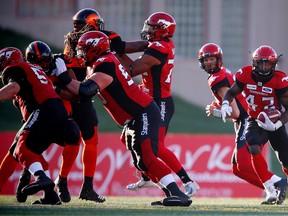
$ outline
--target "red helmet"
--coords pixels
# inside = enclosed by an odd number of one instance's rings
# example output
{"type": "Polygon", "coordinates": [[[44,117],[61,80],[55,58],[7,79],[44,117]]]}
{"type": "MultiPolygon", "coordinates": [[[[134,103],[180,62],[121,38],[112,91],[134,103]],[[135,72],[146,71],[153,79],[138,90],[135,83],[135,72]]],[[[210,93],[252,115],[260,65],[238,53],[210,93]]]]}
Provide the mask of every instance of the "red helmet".
{"type": "Polygon", "coordinates": [[[176,27],[176,23],[173,17],[167,13],[163,12],[157,12],[150,15],[150,16],[144,23],[143,29],[141,31],[141,38],[144,40],[154,41],[161,40],[168,37],[172,37],[175,31],[176,27]]]}
{"type": "Polygon", "coordinates": [[[86,26],[90,28],[92,25],[93,29],[91,30],[103,30],[104,28],[104,21],[101,16],[96,10],[89,8],[84,8],[76,13],[73,17],[74,30],[77,31],[78,31],[82,30],[85,25],[86,28],[86,26]]]}
{"type": "Polygon", "coordinates": [[[223,64],[222,57],[223,57],[223,53],[222,50],[217,44],[213,43],[206,43],[199,51],[199,52],[198,56],[200,68],[204,69],[207,73],[214,73],[220,70],[223,64]],[[212,56],[216,57],[217,61],[216,62],[216,67],[212,69],[206,69],[204,63],[204,58],[209,57],[210,57],[212,56]]]}
{"type": "Polygon", "coordinates": [[[273,76],[274,74],[275,68],[278,61],[278,57],[277,54],[273,48],[269,46],[265,45],[263,45],[256,49],[252,55],[253,71],[254,74],[259,78],[269,78],[273,76]],[[269,62],[272,66],[268,68],[265,67],[265,64],[269,62]]]}
{"type": "Polygon", "coordinates": [[[22,54],[20,50],[14,47],[8,47],[6,48],[2,48],[4,49],[0,50],[0,73],[8,66],[12,64],[13,64],[24,61],[23,55],[22,54]]]}
{"type": "Polygon", "coordinates": [[[83,58],[86,66],[91,66],[99,57],[100,56],[109,52],[110,52],[110,47],[109,38],[103,33],[99,31],[90,31],[88,32],[83,34],[78,41],[77,48],[76,47],[77,53],[77,57],[79,58],[83,58]]]}

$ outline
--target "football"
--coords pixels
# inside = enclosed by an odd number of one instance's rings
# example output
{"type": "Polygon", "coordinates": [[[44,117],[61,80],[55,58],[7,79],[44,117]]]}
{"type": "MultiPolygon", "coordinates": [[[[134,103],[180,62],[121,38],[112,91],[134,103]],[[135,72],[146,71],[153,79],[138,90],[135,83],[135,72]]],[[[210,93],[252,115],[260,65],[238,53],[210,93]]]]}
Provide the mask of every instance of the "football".
{"type": "MultiPolygon", "coordinates": [[[[280,118],[281,116],[281,112],[276,109],[270,109],[268,110],[264,110],[261,112],[265,112],[269,118],[273,123],[277,122],[280,118]]],[[[257,119],[264,123],[265,123],[265,119],[264,115],[260,112],[258,116],[257,115],[257,119]]]]}

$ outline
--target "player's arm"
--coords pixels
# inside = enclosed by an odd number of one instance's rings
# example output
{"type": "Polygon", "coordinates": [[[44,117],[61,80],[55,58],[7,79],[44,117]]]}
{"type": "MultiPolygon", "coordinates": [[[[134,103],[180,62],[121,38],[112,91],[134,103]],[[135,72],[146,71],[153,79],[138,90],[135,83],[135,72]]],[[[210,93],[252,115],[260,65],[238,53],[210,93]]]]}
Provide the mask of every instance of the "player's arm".
{"type": "MultiPolygon", "coordinates": [[[[94,73],[87,79],[81,82],[77,81],[79,80],[71,79],[68,74],[66,66],[63,60],[59,58],[59,59],[56,60],[57,74],[56,74],[60,82],[67,87],[67,89],[73,93],[73,94],[78,95],[81,97],[92,97],[98,93],[112,83],[113,79],[111,76],[105,73],[100,72],[94,73]]],[[[107,67],[107,71],[113,69],[113,67],[110,63],[111,69],[107,67]]]]}
{"type": "Polygon", "coordinates": [[[141,57],[132,62],[128,69],[127,69],[131,75],[133,77],[141,74],[150,70],[153,66],[161,64],[161,61],[158,59],[150,55],[144,54],[141,57]]]}
{"type": "Polygon", "coordinates": [[[15,95],[19,92],[21,88],[19,83],[21,83],[23,79],[24,80],[26,76],[25,71],[20,67],[16,66],[13,66],[9,67],[2,72],[2,81],[4,85],[0,90],[0,101],[3,101],[13,99],[15,95]]]}
{"type": "Polygon", "coordinates": [[[228,101],[229,103],[230,105],[231,103],[237,95],[241,93],[242,92],[242,88],[235,82],[226,92],[223,98],[223,101],[228,101]]]}
{"type": "Polygon", "coordinates": [[[114,50],[116,53],[122,55],[120,54],[128,53],[143,52],[148,46],[148,41],[140,40],[142,41],[137,41],[129,42],[123,41],[121,37],[116,33],[112,31],[104,30],[100,30],[107,35],[110,41],[110,46],[113,52],[114,50]]]}
{"type": "Polygon", "coordinates": [[[161,61],[151,55],[144,54],[139,58],[134,61],[128,56],[124,54],[122,55],[116,55],[116,56],[124,67],[126,68],[130,76],[134,77],[150,70],[153,66],[161,64],[161,61]]]}
{"type": "Polygon", "coordinates": [[[129,53],[142,52],[147,48],[149,43],[147,42],[149,41],[142,40],[142,41],[126,42],[125,47],[125,53],[129,53]]]}
{"type": "MultiPolygon", "coordinates": [[[[238,118],[240,114],[240,112],[235,99],[233,99],[230,103],[231,109],[232,107],[232,112],[230,116],[228,117],[233,118],[238,118]]],[[[216,93],[223,99],[225,95],[229,88],[225,86],[226,87],[223,87],[219,88],[218,92],[216,93]]]]}
{"type": "Polygon", "coordinates": [[[223,122],[226,122],[226,117],[230,117],[232,113],[232,109],[230,105],[232,101],[233,101],[236,96],[237,95],[242,92],[242,88],[237,84],[237,79],[236,81],[226,92],[223,98],[221,109],[221,115],[223,122]]]}
{"type": "Polygon", "coordinates": [[[8,100],[13,99],[16,94],[20,91],[20,87],[18,83],[16,82],[8,82],[8,84],[4,86],[0,89],[0,100],[1,102],[4,101],[8,100]]]}

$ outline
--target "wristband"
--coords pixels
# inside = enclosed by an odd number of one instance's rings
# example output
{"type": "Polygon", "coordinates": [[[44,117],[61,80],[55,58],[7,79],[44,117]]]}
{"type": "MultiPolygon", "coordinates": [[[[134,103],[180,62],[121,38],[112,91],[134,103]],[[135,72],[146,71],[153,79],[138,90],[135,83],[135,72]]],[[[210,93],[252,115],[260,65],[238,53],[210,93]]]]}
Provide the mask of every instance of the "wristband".
{"type": "Polygon", "coordinates": [[[283,124],[279,119],[275,124],[275,131],[279,129],[279,128],[283,126],[283,124]]]}
{"type": "Polygon", "coordinates": [[[62,73],[58,76],[57,77],[60,82],[65,85],[65,86],[69,84],[72,80],[69,76],[67,72],[64,72],[62,73]]]}
{"type": "Polygon", "coordinates": [[[226,104],[229,105],[229,101],[228,100],[224,100],[223,102],[222,100],[222,105],[226,104]]]}

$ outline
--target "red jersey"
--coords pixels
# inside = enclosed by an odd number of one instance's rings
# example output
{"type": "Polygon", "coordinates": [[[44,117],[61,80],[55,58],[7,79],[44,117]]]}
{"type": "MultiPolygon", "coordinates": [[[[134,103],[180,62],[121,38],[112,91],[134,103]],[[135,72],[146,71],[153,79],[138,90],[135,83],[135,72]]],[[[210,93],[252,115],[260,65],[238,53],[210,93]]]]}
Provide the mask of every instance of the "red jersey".
{"type": "MultiPolygon", "coordinates": [[[[124,67],[120,63],[116,57],[111,53],[110,53],[98,59],[94,64],[90,74],[100,72],[107,74],[113,78],[113,82],[98,94],[99,98],[104,106],[111,116],[119,125],[123,125],[127,123],[131,120],[153,101],[153,100],[149,95],[142,91],[129,75],[124,67]]],[[[87,77],[89,79],[89,71],[87,77]]]]}
{"type": "Polygon", "coordinates": [[[162,63],[159,65],[155,65],[148,71],[142,74],[142,83],[140,84],[140,88],[154,98],[166,98],[171,96],[172,72],[174,66],[174,62],[175,50],[173,41],[167,37],[167,41],[154,41],[149,43],[148,47],[145,51],[144,54],[150,55],[158,59],[162,63]]]}
{"type": "MultiPolygon", "coordinates": [[[[211,74],[210,75],[208,79],[208,84],[211,90],[213,95],[217,100],[218,105],[221,106],[222,104],[222,99],[217,93],[220,87],[226,87],[230,88],[233,84],[235,82],[235,78],[231,71],[224,67],[222,67],[218,72],[211,74]]],[[[236,96],[236,102],[238,106],[242,106],[242,107],[247,113],[247,104],[245,98],[242,94],[240,94],[236,96]]]]}
{"type": "Polygon", "coordinates": [[[50,79],[46,75],[43,71],[41,67],[37,65],[33,65],[26,62],[19,62],[21,63],[14,64],[9,66],[3,71],[2,78],[5,85],[11,80],[18,83],[20,87],[20,92],[16,95],[16,99],[18,98],[19,103],[19,107],[21,111],[24,120],[26,121],[31,113],[47,100],[54,98],[60,98],[54,90],[53,85],[50,79]]]}
{"type": "Polygon", "coordinates": [[[265,109],[275,108],[281,111],[281,105],[279,100],[280,96],[288,90],[288,78],[284,72],[275,69],[274,75],[268,82],[262,83],[261,81],[257,81],[253,78],[252,74],[253,74],[252,66],[245,66],[237,72],[236,77],[236,81],[238,85],[242,88],[244,93],[246,97],[246,100],[248,104],[248,113],[251,117],[256,119],[259,113],[265,109]]]}

